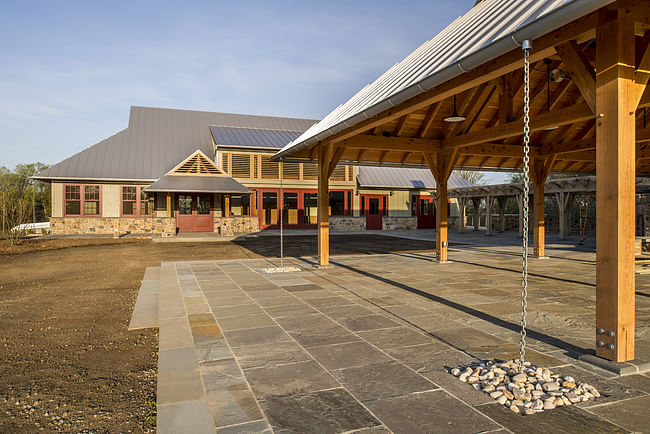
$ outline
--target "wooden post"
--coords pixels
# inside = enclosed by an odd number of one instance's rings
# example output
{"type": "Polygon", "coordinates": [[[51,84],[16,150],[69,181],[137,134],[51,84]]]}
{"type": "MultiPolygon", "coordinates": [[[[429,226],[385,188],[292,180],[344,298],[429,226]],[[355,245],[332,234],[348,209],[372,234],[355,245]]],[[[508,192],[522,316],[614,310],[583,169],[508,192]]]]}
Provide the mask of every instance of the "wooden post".
{"type": "Polygon", "coordinates": [[[533,159],[530,171],[530,177],[533,184],[533,228],[534,244],[533,255],[539,258],[545,257],[545,232],[544,209],[544,187],[546,180],[555,161],[557,155],[553,155],[551,158],[543,159],[533,159]]]}
{"type": "Polygon", "coordinates": [[[224,217],[230,217],[230,196],[229,194],[225,194],[224,197],[224,211],[223,213],[224,217]]]}
{"type": "Polygon", "coordinates": [[[635,91],[635,52],[634,23],[619,1],[618,18],[597,26],[596,37],[596,110],[601,115],[596,124],[596,190],[597,220],[596,231],[597,257],[596,280],[596,354],[606,359],[621,362],[634,359],[635,321],[635,276],[634,253],[635,223],[635,120],[634,116],[638,103],[635,91]]]}
{"type": "Polygon", "coordinates": [[[499,206],[500,218],[500,232],[505,232],[506,223],[505,220],[505,206],[507,201],[507,197],[503,196],[501,196],[497,198],[499,206]]]}
{"type": "Polygon", "coordinates": [[[479,214],[480,202],[481,198],[472,198],[472,201],[474,209],[474,231],[479,231],[480,222],[479,220],[480,216],[479,214]]]}
{"type": "Polygon", "coordinates": [[[523,193],[519,193],[521,194],[516,195],[516,198],[518,206],[518,212],[519,216],[518,221],[518,227],[519,237],[523,237],[523,193]]]}
{"type": "Polygon", "coordinates": [[[545,232],[544,209],[544,190],[545,178],[541,182],[537,180],[533,183],[534,192],[533,193],[533,230],[534,244],[533,255],[539,258],[544,257],[545,251],[545,232]]]}
{"type": "Polygon", "coordinates": [[[329,264],[329,202],[328,185],[329,175],[328,171],[332,154],[332,144],[327,145],[320,145],[318,157],[318,191],[317,196],[318,218],[318,260],[319,266],[325,266],[329,264]]]}
{"type": "Polygon", "coordinates": [[[434,156],[426,153],[423,154],[436,181],[436,256],[438,261],[442,263],[447,262],[448,239],[448,190],[447,181],[458,159],[459,152],[455,149],[449,152],[441,152],[434,156]]]}
{"type": "Polygon", "coordinates": [[[168,218],[172,217],[172,204],[171,193],[167,192],[169,193],[166,193],[166,214],[168,218]]]}
{"type": "Polygon", "coordinates": [[[250,215],[254,217],[258,216],[257,211],[257,199],[256,192],[257,191],[253,190],[250,195],[249,199],[250,207],[250,215]]]}
{"type": "Polygon", "coordinates": [[[458,220],[458,232],[460,233],[464,233],[465,227],[465,214],[466,198],[458,198],[458,215],[459,213],[458,220]]]}
{"type": "Polygon", "coordinates": [[[555,193],[555,197],[558,205],[559,215],[559,240],[565,240],[567,236],[567,210],[570,197],[571,193],[569,192],[559,191],[561,192],[555,193]]]}
{"type": "Polygon", "coordinates": [[[494,197],[492,196],[486,196],[485,200],[486,202],[486,235],[491,237],[492,233],[492,206],[494,201],[494,197]]]}

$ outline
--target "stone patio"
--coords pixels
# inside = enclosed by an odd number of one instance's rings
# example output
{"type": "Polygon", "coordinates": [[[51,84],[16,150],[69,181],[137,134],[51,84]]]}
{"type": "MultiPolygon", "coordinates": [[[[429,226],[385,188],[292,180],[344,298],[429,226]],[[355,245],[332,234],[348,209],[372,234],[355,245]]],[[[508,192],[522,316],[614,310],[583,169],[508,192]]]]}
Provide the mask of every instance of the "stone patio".
{"type": "MultiPolygon", "coordinates": [[[[596,386],[602,398],[525,417],[517,415],[448,373],[449,368],[478,359],[495,358],[511,359],[518,355],[520,300],[520,262],[516,246],[498,246],[493,238],[482,246],[471,244],[450,248],[448,264],[434,263],[434,253],[333,256],[330,268],[315,268],[312,258],[285,259],[285,264],[300,267],[300,272],[266,274],[263,269],[279,264],[279,260],[258,259],[204,262],[163,263],[160,268],[158,321],[160,329],[158,392],[158,428],[160,432],[369,432],[611,432],[646,431],[650,425],[650,377],[643,373],[621,377],[577,359],[580,355],[592,352],[595,314],[595,254],[551,245],[548,259],[530,261],[528,360],[596,386]]],[[[650,276],[637,274],[637,358],[650,360],[650,276]]],[[[146,289],[149,300],[157,273],[149,272],[146,289]]]]}

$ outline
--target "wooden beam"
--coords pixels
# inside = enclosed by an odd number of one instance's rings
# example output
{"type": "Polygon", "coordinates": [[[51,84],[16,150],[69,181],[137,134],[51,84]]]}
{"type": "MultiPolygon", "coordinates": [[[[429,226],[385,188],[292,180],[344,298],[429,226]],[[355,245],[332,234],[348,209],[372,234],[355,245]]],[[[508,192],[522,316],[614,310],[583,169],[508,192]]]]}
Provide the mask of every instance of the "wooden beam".
{"type": "Polygon", "coordinates": [[[347,148],[356,149],[400,151],[423,152],[438,152],[441,140],[436,139],[430,139],[403,137],[390,137],[378,136],[360,135],[341,142],[336,146],[347,148]]]}
{"type": "Polygon", "coordinates": [[[569,41],[557,46],[556,48],[565,66],[569,71],[574,82],[587,103],[591,109],[593,113],[596,113],[596,101],[595,90],[596,86],[594,69],[590,62],[575,41],[569,41]]]}
{"type": "Polygon", "coordinates": [[[634,359],[635,311],[635,266],[634,262],[635,216],[635,166],[634,113],[636,106],[630,97],[634,94],[635,80],[634,61],[634,18],[625,13],[618,4],[617,19],[598,26],[596,44],[597,56],[596,94],[598,111],[605,116],[597,120],[596,173],[597,186],[596,191],[597,214],[596,231],[597,266],[596,271],[596,328],[594,335],[596,342],[596,355],[617,362],[622,362],[634,359]],[[598,333],[597,329],[603,329],[604,333],[598,333]]]}
{"type": "Polygon", "coordinates": [[[442,101],[438,102],[430,105],[428,109],[424,119],[419,128],[416,135],[417,138],[421,138],[425,137],[432,124],[442,105],[442,101]]]}
{"type": "Polygon", "coordinates": [[[341,158],[342,155],[345,150],[345,148],[341,147],[337,147],[334,152],[327,171],[327,178],[329,179],[331,176],[341,158]]]}
{"type": "Polygon", "coordinates": [[[635,46],[635,55],[638,59],[635,64],[636,65],[635,78],[634,92],[632,105],[636,108],[638,105],[646,89],[646,87],[650,78],[650,31],[643,38],[639,38],[635,46]]]}
{"type": "Polygon", "coordinates": [[[539,155],[561,154],[566,153],[570,153],[590,149],[595,149],[596,145],[596,141],[595,137],[585,139],[563,143],[559,143],[544,145],[539,149],[539,155]]]}
{"type": "Polygon", "coordinates": [[[317,214],[318,226],[318,260],[319,266],[327,266],[329,263],[329,214],[328,173],[329,166],[333,152],[333,147],[330,142],[329,144],[321,144],[319,147],[318,170],[317,214]]]}
{"type": "Polygon", "coordinates": [[[380,155],[379,162],[379,163],[383,163],[385,159],[386,155],[391,151],[385,150],[383,150],[380,155]]]}
{"type": "MultiPolygon", "coordinates": [[[[500,125],[493,127],[457,136],[444,140],[440,147],[441,150],[453,148],[470,146],[476,144],[498,140],[521,135],[523,134],[523,120],[518,120],[504,125],[500,125]]],[[[595,118],[588,105],[584,103],[574,105],[569,107],[548,113],[541,114],[530,120],[530,128],[531,132],[542,130],[550,127],[571,124],[595,118]]]]}
{"type": "MultiPolygon", "coordinates": [[[[483,143],[482,144],[465,147],[459,149],[460,153],[464,155],[486,155],[493,156],[516,157],[523,157],[523,145],[515,144],[484,143],[483,143]]],[[[532,146],[531,145],[529,155],[534,156],[538,155],[538,147],[532,146]]]]}
{"type": "Polygon", "coordinates": [[[166,193],[166,210],[167,216],[168,218],[172,217],[172,204],[171,193],[167,192],[169,193],[166,193]]]}
{"type": "Polygon", "coordinates": [[[405,126],[408,115],[406,115],[399,118],[399,119],[394,129],[393,128],[392,136],[397,137],[401,135],[405,126]]]}
{"type": "MultiPolygon", "coordinates": [[[[521,48],[515,48],[509,52],[469,72],[465,73],[413,98],[398,106],[390,108],[339,133],[333,135],[327,139],[335,143],[350,138],[377,126],[385,124],[407,114],[420,110],[432,104],[472,88],[478,85],[500,77],[505,74],[522,68],[522,60],[521,48]]],[[[598,12],[596,11],[531,42],[535,48],[530,57],[531,62],[536,62],[555,53],[555,46],[566,41],[576,39],[580,37],[589,38],[593,37],[593,29],[597,26],[598,12]]]]}

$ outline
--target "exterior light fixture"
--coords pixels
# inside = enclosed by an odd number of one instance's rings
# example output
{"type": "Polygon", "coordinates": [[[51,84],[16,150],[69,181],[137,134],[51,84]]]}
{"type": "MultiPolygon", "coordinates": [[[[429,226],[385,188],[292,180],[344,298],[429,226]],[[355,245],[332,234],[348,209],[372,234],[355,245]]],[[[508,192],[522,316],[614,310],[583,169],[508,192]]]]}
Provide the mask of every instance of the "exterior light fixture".
{"type": "Polygon", "coordinates": [[[457,113],[456,100],[456,95],[454,95],[454,108],[453,113],[451,116],[444,118],[444,121],[450,123],[456,123],[461,122],[466,120],[466,116],[462,116],[457,113]]]}

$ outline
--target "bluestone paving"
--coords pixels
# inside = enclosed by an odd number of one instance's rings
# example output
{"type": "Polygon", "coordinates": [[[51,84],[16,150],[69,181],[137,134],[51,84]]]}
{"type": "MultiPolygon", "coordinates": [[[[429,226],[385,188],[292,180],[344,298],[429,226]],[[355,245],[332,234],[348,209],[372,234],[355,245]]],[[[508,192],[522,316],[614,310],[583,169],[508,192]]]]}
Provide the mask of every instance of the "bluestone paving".
{"type": "MultiPolygon", "coordinates": [[[[549,249],[550,260],[531,261],[528,359],[596,386],[603,396],[593,401],[528,417],[518,416],[448,373],[450,368],[484,358],[514,358],[518,353],[520,262],[516,246],[493,246],[492,239],[482,247],[470,246],[450,249],[450,263],[436,264],[433,253],[423,252],[392,255],[351,255],[331,258],[330,268],[312,268],[313,260],[286,259],[284,264],[299,267],[301,272],[266,274],[263,269],[279,261],[261,259],[165,263],[160,268],[159,431],[182,426],[184,433],[202,425],[198,432],[270,432],[271,426],[277,432],[474,432],[479,431],[578,432],[642,430],[650,422],[647,412],[650,383],[646,374],[620,378],[576,359],[593,346],[594,298],[594,253],[549,249]],[[199,419],[179,425],[191,413],[199,419]]],[[[637,297],[638,354],[648,354],[644,333],[650,319],[650,297],[637,297]]],[[[650,291],[650,277],[637,276],[638,291],[650,291]]]]}

